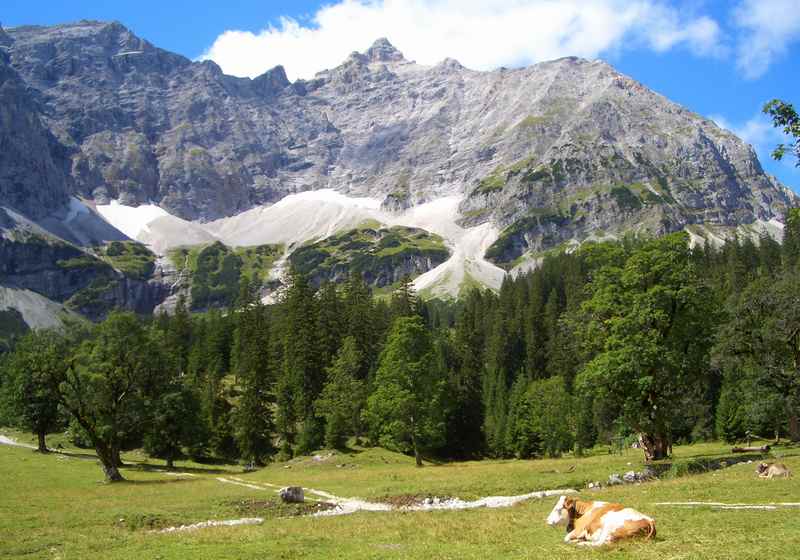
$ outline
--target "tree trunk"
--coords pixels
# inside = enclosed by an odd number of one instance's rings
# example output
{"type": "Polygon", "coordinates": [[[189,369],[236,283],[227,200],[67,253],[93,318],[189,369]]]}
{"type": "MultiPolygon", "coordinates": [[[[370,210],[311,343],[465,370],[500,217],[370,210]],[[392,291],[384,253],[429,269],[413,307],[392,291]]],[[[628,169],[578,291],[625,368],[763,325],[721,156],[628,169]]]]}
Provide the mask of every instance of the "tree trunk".
{"type": "Polygon", "coordinates": [[[416,465],[418,467],[423,467],[422,457],[418,445],[416,435],[412,429],[411,437],[413,449],[416,465]]]}
{"type": "Polygon", "coordinates": [[[796,442],[800,441],[800,418],[797,413],[792,413],[789,417],[788,427],[789,437],[792,442],[796,442]]]}
{"type": "Polygon", "coordinates": [[[640,434],[639,439],[640,443],[645,455],[645,460],[648,462],[655,460],[666,459],[669,455],[669,451],[671,447],[671,443],[668,437],[658,434],[640,434]]]}
{"type": "Polygon", "coordinates": [[[166,464],[167,468],[171,469],[174,468],[174,461],[172,456],[170,454],[166,459],[166,464]]]}
{"type": "Polygon", "coordinates": [[[753,452],[766,453],[770,451],[770,445],[764,445],[766,446],[734,447],[732,449],[732,453],[749,453],[753,452]]]}
{"type": "Polygon", "coordinates": [[[45,439],[46,435],[44,431],[38,431],[37,434],[38,442],[38,446],[37,451],[41,453],[48,453],[49,451],[46,445],[46,441],[45,439]]]}
{"type": "Polygon", "coordinates": [[[115,467],[120,468],[126,466],[121,458],[121,452],[118,446],[112,446],[112,455],[113,463],[115,467]]]}
{"type": "Polygon", "coordinates": [[[125,480],[120,473],[116,464],[113,450],[103,445],[96,445],[96,452],[101,462],[105,477],[107,482],[117,482],[125,480]]]}
{"type": "Polygon", "coordinates": [[[416,444],[414,444],[414,453],[416,465],[418,467],[423,467],[423,464],[422,457],[416,444]]]}

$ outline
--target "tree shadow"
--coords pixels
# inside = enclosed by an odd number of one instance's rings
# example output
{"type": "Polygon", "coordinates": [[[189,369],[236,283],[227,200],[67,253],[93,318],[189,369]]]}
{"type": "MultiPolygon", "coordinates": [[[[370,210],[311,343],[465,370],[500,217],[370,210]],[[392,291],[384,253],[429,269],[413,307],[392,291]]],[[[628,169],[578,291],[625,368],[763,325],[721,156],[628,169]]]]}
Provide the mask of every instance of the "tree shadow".
{"type": "Polygon", "coordinates": [[[222,474],[238,474],[238,472],[230,469],[191,467],[186,466],[169,468],[165,465],[156,465],[145,462],[138,462],[136,463],[128,463],[123,467],[129,470],[137,470],[145,472],[167,473],[203,474],[215,475],[222,474]]]}
{"type": "Polygon", "coordinates": [[[134,480],[126,479],[114,484],[137,485],[135,486],[150,485],[158,485],[178,483],[184,483],[193,481],[195,479],[189,478],[174,478],[170,479],[144,480],[134,480]]]}

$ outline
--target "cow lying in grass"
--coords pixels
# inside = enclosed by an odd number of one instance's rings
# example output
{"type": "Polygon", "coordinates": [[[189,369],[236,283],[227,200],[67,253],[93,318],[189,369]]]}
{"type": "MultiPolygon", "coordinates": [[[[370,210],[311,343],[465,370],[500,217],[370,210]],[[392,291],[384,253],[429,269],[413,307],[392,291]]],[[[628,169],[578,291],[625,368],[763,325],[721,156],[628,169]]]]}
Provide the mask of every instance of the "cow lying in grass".
{"type": "Polygon", "coordinates": [[[635,536],[645,536],[648,540],[656,535],[655,523],[653,519],[631,508],[627,508],[620,504],[597,501],[581,501],[571,497],[561,496],[546,520],[550,526],[566,524],[567,533],[564,539],[565,543],[573,543],[586,546],[599,546],[635,536]]]}
{"type": "Polygon", "coordinates": [[[787,478],[792,476],[790,469],[781,463],[776,463],[770,464],[763,462],[756,468],[756,474],[761,478],[771,479],[777,477],[782,477],[787,478]]]}

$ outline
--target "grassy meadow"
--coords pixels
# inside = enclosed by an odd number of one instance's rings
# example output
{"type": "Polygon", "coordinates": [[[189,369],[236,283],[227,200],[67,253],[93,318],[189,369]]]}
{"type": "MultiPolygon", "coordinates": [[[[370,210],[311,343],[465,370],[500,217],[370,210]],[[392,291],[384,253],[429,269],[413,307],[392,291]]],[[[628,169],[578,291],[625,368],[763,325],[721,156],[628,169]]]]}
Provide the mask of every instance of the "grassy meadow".
{"type": "MultiPolygon", "coordinates": [[[[754,477],[754,464],[741,463],[701,474],[684,474],[692,463],[727,456],[731,448],[720,443],[675,447],[675,467],[656,482],[587,490],[587,481],[606,480],[609,474],[642,469],[642,452],[630,449],[616,456],[599,447],[590,457],[527,461],[479,461],[414,467],[413,459],[377,448],[299,458],[246,474],[236,465],[217,466],[180,462],[174,471],[195,475],[178,477],[163,470],[163,465],[134,452],[123,456],[129,466],[122,471],[128,482],[109,485],[102,482],[102,471],[90,451],[65,448],[61,454],[40,455],[27,448],[0,446],[0,558],[110,559],[371,558],[610,558],[684,559],[703,558],[794,558],[800,550],[800,508],[768,510],[723,510],[655,505],[659,502],[694,501],[758,504],[800,501],[800,475],[788,480],[759,480],[754,477]],[[409,495],[472,498],[494,495],[514,495],[538,490],[575,487],[584,498],[620,501],[656,518],[658,534],[654,542],[630,542],[592,551],[563,544],[563,528],[551,529],[543,521],[557,499],[530,500],[508,508],[421,512],[365,512],[333,517],[298,516],[299,510],[278,505],[272,485],[301,485],[343,496],[380,500],[409,495]],[[167,534],[156,533],[153,529],[214,519],[231,519],[256,516],[266,518],[262,525],[210,528],[167,534]],[[220,482],[232,477],[261,489],[220,482]]],[[[777,447],[773,454],[800,474],[800,447],[777,447]]],[[[0,429],[1,434],[32,443],[31,435],[0,429]]],[[[55,434],[49,444],[65,443],[55,434]]]]}

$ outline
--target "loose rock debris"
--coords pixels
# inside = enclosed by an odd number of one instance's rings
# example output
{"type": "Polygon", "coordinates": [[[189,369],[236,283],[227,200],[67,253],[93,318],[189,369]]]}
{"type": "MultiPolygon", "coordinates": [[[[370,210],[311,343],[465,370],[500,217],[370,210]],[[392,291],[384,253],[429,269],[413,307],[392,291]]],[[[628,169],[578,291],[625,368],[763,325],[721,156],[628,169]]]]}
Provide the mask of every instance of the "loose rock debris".
{"type": "Polygon", "coordinates": [[[254,518],[246,518],[227,520],[210,520],[193,524],[170,527],[156,531],[159,533],[168,533],[190,531],[206,528],[222,526],[256,525],[261,524],[264,520],[263,518],[258,517],[254,518]]]}

